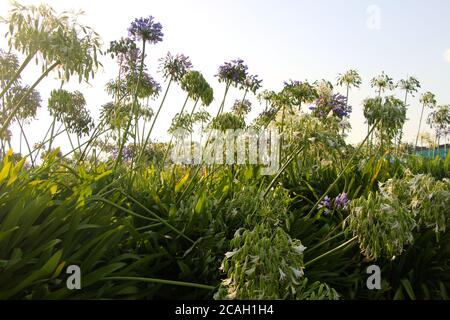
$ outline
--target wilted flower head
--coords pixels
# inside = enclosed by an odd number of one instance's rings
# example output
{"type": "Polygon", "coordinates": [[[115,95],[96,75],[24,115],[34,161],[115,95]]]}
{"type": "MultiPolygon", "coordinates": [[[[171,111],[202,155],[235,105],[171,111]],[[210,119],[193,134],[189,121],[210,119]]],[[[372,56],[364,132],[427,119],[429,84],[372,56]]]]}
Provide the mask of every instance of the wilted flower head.
{"type": "Polygon", "coordinates": [[[219,79],[219,82],[225,82],[237,86],[239,85],[244,86],[247,78],[247,72],[248,66],[243,63],[245,62],[241,59],[236,59],[238,60],[233,60],[229,62],[225,62],[222,66],[219,67],[218,74],[216,75],[219,79]]]}
{"type": "Polygon", "coordinates": [[[61,89],[59,90],[53,90],[48,101],[48,107],[51,115],[55,117],[59,121],[63,122],[66,126],[68,132],[75,133],[79,136],[83,135],[87,135],[94,125],[93,120],[86,107],[86,101],[82,93],[78,91],[71,92],[61,89]]]}
{"type": "Polygon", "coordinates": [[[174,82],[179,82],[186,73],[192,68],[192,64],[188,57],[182,54],[178,54],[173,56],[169,51],[165,57],[160,59],[161,63],[160,68],[162,72],[165,79],[171,78],[174,82]]]}
{"type": "Polygon", "coordinates": [[[244,89],[246,89],[256,94],[256,91],[261,88],[261,86],[262,80],[258,79],[258,76],[256,75],[248,75],[243,86],[241,87],[244,89]]]}
{"type": "Polygon", "coordinates": [[[245,99],[243,100],[236,100],[232,108],[233,112],[237,115],[239,116],[243,116],[247,114],[251,111],[251,103],[249,100],[245,99]]]}
{"type": "Polygon", "coordinates": [[[255,124],[259,126],[266,126],[274,119],[276,115],[278,110],[275,108],[271,108],[262,112],[261,112],[255,120],[255,124]]]}
{"type": "Polygon", "coordinates": [[[136,19],[132,22],[128,30],[130,38],[134,40],[140,40],[154,44],[162,41],[163,39],[162,26],[159,22],[155,22],[153,16],[148,16],[150,17],[136,19]]]}
{"type": "Polygon", "coordinates": [[[408,77],[410,78],[400,80],[398,84],[398,87],[401,89],[406,91],[414,96],[413,93],[418,91],[418,87],[419,89],[421,86],[419,81],[414,77],[408,77]]]}
{"type": "Polygon", "coordinates": [[[136,92],[139,98],[156,97],[158,96],[160,91],[161,91],[161,87],[159,83],[147,72],[143,72],[139,78],[138,72],[133,72],[126,75],[126,79],[127,87],[132,88],[133,91],[136,90],[136,86],[138,86],[136,92]]]}
{"type": "Polygon", "coordinates": [[[429,92],[427,92],[421,95],[420,101],[423,105],[430,108],[434,108],[436,106],[437,100],[436,102],[436,97],[433,93],[429,92]]]}
{"type": "Polygon", "coordinates": [[[10,89],[10,95],[6,96],[5,103],[6,110],[11,110],[20,103],[19,109],[16,118],[18,120],[28,120],[36,118],[37,109],[41,107],[41,97],[39,92],[33,89],[29,92],[30,88],[31,87],[27,86],[16,85],[10,89]]]}
{"type": "Polygon", "coordinates": [[[121,66],[126,62],[130,62],[135,63],[140,55],[140,49],[136,47],[136,43],[132,39],[128,38],[122,38],[117,41],[110,41],[110,47],[107,52],[110,53],[112,58],[118,57],[118,61],[121,66]]]}
{"type": "Polygon", "coordinates": [[[371,81],[371,85],[373,88],[377,88],[379,93],[381,93],[385,91],[386,90],[392,90],[396,87],[392,78],[385,74],[384,70],[381,75],[374,77],[371,81]]]}
{"type": "Polygon", "coordinates": [[[282,91],[283,96],[287,99],[291,105],[297,106],[300,108],[303,103],[312,102],[319,97],[318,92],[314,86],[310,84],[306,81],[303,82],[290,80],[290,81],[284,83],[284,87],[282,91]]]}

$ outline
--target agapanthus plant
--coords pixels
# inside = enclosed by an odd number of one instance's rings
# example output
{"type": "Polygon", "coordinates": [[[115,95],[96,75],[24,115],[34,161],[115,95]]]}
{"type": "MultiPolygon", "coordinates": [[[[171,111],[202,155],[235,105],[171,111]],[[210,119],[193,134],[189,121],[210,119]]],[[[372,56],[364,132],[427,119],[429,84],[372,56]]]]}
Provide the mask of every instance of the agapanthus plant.
{"type": "Polygon", "coordinates": [[[415,148],[417,148],[420,133],[423,116],[425,108],[433,109],[436,105],[437,102],[434,94],[430,92],[427,92],[421,95],[420,101],[422,105],[421,115],[420,117],[417,135],[416,137],[415,148]]]}
{"type": "Polygon", "coordinates": [[[169,51],[166,56],[160,59],[160,70],[162,73],[165,80],[172,80],[178,83],[188,71],[192,69],[192,64],[188,57],[182,54],[172,55],[169,51]]]}
{"type": "Polygon", "coordinates": [[[128,30],[130,38],[136,41],[148,42],[152,44],[155,44],[163,40],[163,36],[162,27],[161,23],[155,21],[153,15],[145,18],[136,18],[131,24],[128,30]]]}
{"type": "Polygon", "coordinates": [[[181,80],[181,88],[187,93],[188,97],[195,101],[204,98],[208,102],[205,96],[210,94],[205,91],[209,91],[211,87],[200,72],[191,70],[186,73],[181,80]]]}
{"type": "Polygon", "coordinates": [[[300,111],[302,104],[312,102],[319,97],[319,95],[315,87],[306,81],[303,82],[290,80],[290,81],[284,83],[283,93],[289,100],[290,105],[298,107],[300,111]]]}
{"type": "Polygon", "coordinates": [[[396,87],[392,78],[385,74],[384,70],[381,75],[374,77],[371,81],[371,87],[376,89],[378,94],[378,97],[381,97],[382,93],[386,91],[387,90],[394,90],[395,88],[396,87]]]}
{"type": "MultiPolygon", "coordinates": [[[[45,5],[37,6],[23,6],[14,1],[9,16],[3,20],[8,26],[7,38],[9,46],[26,55],[25,59],[22,64],[21,71],[34,59],[41,60],[43,71],[31,88],[35,88],[40,82],[54,70],[58,72],[58,77],[64,82],[69,80],[71,76],[77,75],[79,82],[83,80],[87,81],[93,77],[99,65],[97,58],[100,52],[100,41],[98,35],[87,26],[80,25],[72,14],[56,15],[53,9],[45,5]]],[[[6,130],[21,106],[20,101],[3,121],[0,132],[6,130]]],[[[20,76],[21,72],[17,72],[2,89],[0,95],[1,99],[20,76]]],[[[31,94],[31,89],[24,96],[31,94]]]]}
{"type": "Polygon", "coordinates": [[[235,102],[232,108],[232,111],[237,115],[240,117],[243,117],[248,114],[251,110],[251,103],[249,100],[245,99],[243,100],[235,100],[235,102]]]}
{"type": "MultiPolygon", "coordinates": [[[[414,93],[418,91],[418,90],[421,86],[419,81],[414,77],[408,77],[410,78],[400,80],[398,84],[398,86],[401,90],[405,91],[404,103],[405,107],[408,107],[407,101],[408,97],[408,95],[412,95],[414,98],[414,93]]],[[[398,151],[399,149],[402,141],[403,133],[403,125],[400,129],[400,131],[398,139],[398,151]]]]}
{"type": "Polygon", "coordinates": [[[134,91],[135,92],[129,92],[129,94],[136,94],[138,98],[142,99],[145,98],[150,98],[148,97],[154,98],[158,96],[161,90],[161,86],[148,72],[144,72],[140,75],[134,72],[132,73],[128,73],[125,78],[126,87],[134,91]]]}
{"type": "MultiPolygon", "coordinates": [[[[130,162],[133,159],[134,153],[131,147],[124,147],[122,150],[122,160],[126,163],[130,162]]],[[[112,151],[112,155],[113,159],[117,159],[118,155],[118,151],[119,152],[117,148],[114,148],[112,151]]]]}
{"type": "Polygon", "coordinates": [[[241,87],[241,89],[252,92],[254,94],[261,88],[262,84],[262,80],[257,78],[259,77],[256,75],[248,75],[244,83],[241,87]]]}
{"type": "Polygon", "coordinates": [[[140,50],[132,39],[128,38],[122,38],[117,41],[111,41],[110,46],[107,52],[111,54],[111,58],[117,58],[118,60],[119,66],[123,66],[131,63],[135,64],[137,60],[140,55],[140,50]]]}
{"type": "Polygon", "coordinates": [[[335,94],[328,98],[320,98],[315,102],[315,106],[311,106],[310,109],[313,115],[320,118],[325,118],[330,116],[334,116],[340,119],[349,118],[352,111],[352,107],[348,105],[346,97],[340,94],[335,94]]]}
{"type": "Polygon", "coordinates": [[[428,124],[435,130],[435,134],[437,142],[437,145],[439,145],[442,137],[447,136],[450,125],[450,105],[441,105],[436,107],[435,107],[433,111],[429,116],[427,120],[428,124]]]}
{"type": "Polygon", "coordinates": [[[249,230],[238,229],[231,241],[232,250],[226,253],[221,268],[226,273],[227,277],[222,283],[214,298],[221,299],[310,299],[314,296],[318,299],[338,299],[339,296],[336,291],[325,285],[322,290],[318,290],[318,284],[309,282],[304,273],[303,255],[306,248],[299,240],[293,239],[280,227],[273,227],[267,223],[262,223],[249,230]]]}
{"type": "Polygon", "coordinates": [[[224,82],[232,85],[237,87],[240,86],[245,86],[247,79],[247,74],[248,66],[243,63],[245,62],[241,59],[237,59],[229,62],[225,62],[224,64],[220,66],[217,75],[219,82],[224,82]]]}
{"type": "Polygon", "coordinates": [[[347,193],[343,192],[345,193],[341,193],[333,199],[328,196],[327,196],[319,203],[318,208],[319,210],[322,209],[324,214],[327,215],[331,214],[333,211],[338,210],[345,210],[349,207],[350,201],[348,197],[347,193]]]}
{"type": "Polygon", "coordinates": [[[246,126],[245,122],[243,118],[233,113],[227,112],[225,112],[215,117],[210,124],[210,128],[215,129],[222,131],[225,131],[229,129],[237,130],[238,129],[242,129],[246,126]]]}
{"type": "Polygon", "coordinates": [[[375,133],[378,137],[381,145],[381,151],[384,152],[386,146],[389,147],[406,120],[406,108],[403,102],[393,96],[389,96],[383,98],[379,97],[366,99],[363,103],[364,109],[364,115],[366,118],[369,126],[376,124],[375,133]]]}
{"type": "Polygon", "coordinates": [[[77,134],[79,136],[88,134],[93,127],[93,120],[90,115],[88,110],[86,108],[86,102],[84,97],[81,92],[77,91],[73,92],[69,92],[65,90],[61,89],[59,90],[53,90],[50,95],[48,106],[50,113],[54,118],[64,124],[68,132],[77,134]]]}

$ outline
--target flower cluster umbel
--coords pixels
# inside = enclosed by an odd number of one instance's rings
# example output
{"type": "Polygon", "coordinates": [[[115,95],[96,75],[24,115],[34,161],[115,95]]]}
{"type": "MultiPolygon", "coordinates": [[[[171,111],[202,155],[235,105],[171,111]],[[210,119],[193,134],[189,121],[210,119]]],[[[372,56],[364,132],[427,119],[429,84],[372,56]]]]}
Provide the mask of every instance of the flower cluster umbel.
{"type": "Polygon", "coordinates": [[[192,64],[188,57],[182,54],[172,55],[169,51],[166,56],[160,59],[161,64],[160,69],[163,74],[163,76],[166,80],[171,79],[176,82],[179,82],[188,71],[192,69],[192,64]]]}
{"type": "Polygon", "coordinates": [[[139,40],[153,44],[155,44],[162,41],[163,39],[162,25],[158,22],[155,22],[153,16],[150,16],[146,18],[136,18],[131,24],[128,30],[130,38],[136,41],[139,40]]]}
{"type": "Polygon", "coordinates": [[[331,213],[336,210],[343,210],[347,209],[350,202],[347,193],[340,193],[336,198],[332,199],[328,196],[327,196],[319,203],[318,208],[319,209],[324,209],[324,214],[327,215],[331,213]]]}
{"type": "Polygon", "coordinates": [[[339,118],[339,119],[348,118],[352,111],[352,107],[347,104],[347,98],[340,94],[334,94],[330,100],[324,98],[320,98],[316,101],[315,106],[310,107],[314,115],[320,118],[324,118],[330,115],[330,114],[339,118]]]}
{"type": "Polygon", "coordinates": [[[243,63],[245,62],[241,59],[236,59],[238,60],[233,60],[229,62],[225,62],[224,64],[219,67],[218,74],[216,75],[219,79],[219,82],[224,82],[232,84],[236,86],[240,85],[244,85],[247,78],[247,74],[248,66],[243,63]]]}

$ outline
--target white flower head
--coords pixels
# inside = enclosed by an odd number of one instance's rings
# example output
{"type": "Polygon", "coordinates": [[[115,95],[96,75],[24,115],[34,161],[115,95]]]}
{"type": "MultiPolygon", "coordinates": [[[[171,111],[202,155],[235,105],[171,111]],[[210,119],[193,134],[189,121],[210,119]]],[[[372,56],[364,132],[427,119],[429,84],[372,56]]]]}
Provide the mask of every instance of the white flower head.
{"type": "Polygon", "coordinates": [[[225,253],[225,257],[228,259],[235,255],[239,250],[235,250],[230,252],[225,253]]]}
{"type": "Polygon", "coordinates": [[[328,114],[327,117],[328,118],[332,118],[334,114],[332,109],[328,114]]]}
{"type": "Polygon", "coordinates": [[[298,254],[303,254],[303,253],[307,247],[306,247],[301,244],[297,246],[295,246],[293,247],[294,251],[298,254]]]}
{"type": "Polygon", "coordinates": [[[295,277],[297,278],[301,278],[304,274],[304,272],[300,269],[301,270],[292,267],[291,268],[293,272],[295,277]]]}
{"type": "Polygon", "coordinates": [[[280,278],[279,280],[282,281],[286,278],[286,274],[280,269],[282,268],[279,268],[280,278]]]}

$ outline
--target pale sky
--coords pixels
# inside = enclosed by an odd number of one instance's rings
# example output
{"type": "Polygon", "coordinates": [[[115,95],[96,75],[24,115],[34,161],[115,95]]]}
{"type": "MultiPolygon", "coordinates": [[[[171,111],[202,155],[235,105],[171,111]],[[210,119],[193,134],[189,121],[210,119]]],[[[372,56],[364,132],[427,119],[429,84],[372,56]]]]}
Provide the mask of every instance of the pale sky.
{"type": "MultiPolygon", "coordinates": [[[[352,143],[362,141],[367,130],[364,121],[361,104],[364,98],[375,95],[369,80],[384,71],[397,81],[408,76],[416,76],[423,86],[416,97],[409,100],[408,121],[405,127],[405,141],[414,142],[420,113],[419,97],[422,92],[431,91],[435,93],[439,104],[450,104],[450,20],[446,18],[450,13],[450,2],[439,0],[378,1],[352,0],[268,0],[226,1],[174,0],[118,1],[80,0],[76,1],[56,0],[21,0],[23,4],[47,3],[58,11],[82,8],[86,15],[81,20],[99,33],[107,49],[110,41],[127,36],[127,28],[133,19],[151,15],[163,25],[164,41],[149,48],[147,62],[150,73],[165,87],[161,74],[157,73],[158,59],[168,52],[189,55],[195,69],[201,71],[215,90],[215,100],[209,111],[214,115],[225,89],[214,76],[219,65],[232,59],[241,58],[248,64],[250,73],[259,75],[263,80],[263,89],[280,90],[284,81],[289,79],[314,81],[322,78],[335,82],[337,75],[351,69],[358,69],[363,79],[362,87],[350,91],[350,104],[354,107],[350,121],[353,128],[347,140],[352,143]]],[[[117,64],[107,55],[100,58],[104,66],[89,85],[72,82],[65,89],[82,91],[93,115],[98,116],[99,107],[110,100],[104,90],[106,82],[117,75],[117,64]]],[[[46,108],[48,95],[51,90],[60,87],[54,76],[42,82],[38,87],[43,99],[42,107],[38,114],[39,120],[26,127],[27,134],[33,142],[42,139],[51,121],[46,108]]],[[[163,138],[173,116],[181,109],[185,96],[178,87],[173,86],[166,101],[162,114],[158,119],[153,138],[163,138]]],[[[39,76],[37,68],[29,67],[24,76],[24,82],[30,84],[39,76]]],[[[235,99],[243,96],[235,90],[227,98],[226,110],[230,110],[235,99]]],[[[9,0],[0,0],[0,16],[7,16],[9,0]]],[[[252,96],[253,108],[250,119],[263,109],[252,96]]],[[[159,99],[150,104],[157,110],[159,99]]],[[[2,41],[0,47],[6,49],[6,41],[2,41]]],[[[345,89],[336,87],[336,91],[344,93],[345,89]]],[[[401,99],[404,93],[396,92],[401,99]]],[[[0,26],[0,30],[4,35],[4,27],[0,26]]],[[[12,146],[18,146],[16,139],[12,146]]],[[[60,144],[68,143],[61,139],[60,144]]]]}

